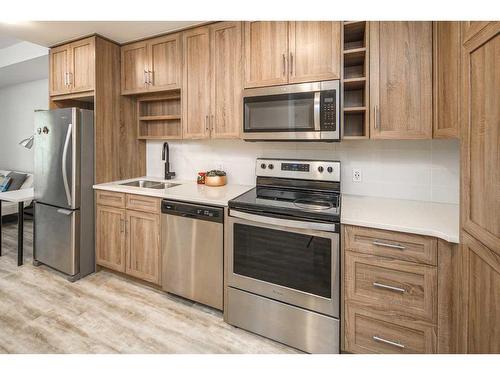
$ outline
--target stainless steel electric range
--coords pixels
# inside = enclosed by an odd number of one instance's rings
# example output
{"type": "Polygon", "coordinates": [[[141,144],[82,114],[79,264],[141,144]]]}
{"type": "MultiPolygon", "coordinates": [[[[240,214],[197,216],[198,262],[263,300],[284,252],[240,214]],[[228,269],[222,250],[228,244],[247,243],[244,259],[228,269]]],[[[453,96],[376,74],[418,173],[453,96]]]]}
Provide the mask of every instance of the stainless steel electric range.
{"type": "Polygon", "coordinates": [[[311,353],[339,353],[340,271],[339,267],[340,215],[340,161],[331,161],[256,159],[256,188],[230,201],[225,261],[226,281],[224,318],[228,323],[311,353]]]}

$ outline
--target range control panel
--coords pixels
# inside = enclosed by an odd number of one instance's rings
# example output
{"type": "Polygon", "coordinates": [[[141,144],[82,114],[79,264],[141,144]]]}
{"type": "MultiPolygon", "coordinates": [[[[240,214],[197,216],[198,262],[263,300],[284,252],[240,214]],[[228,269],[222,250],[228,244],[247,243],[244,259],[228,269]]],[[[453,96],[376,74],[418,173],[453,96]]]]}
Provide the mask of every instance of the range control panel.
{"type": "Polygon", "coordinates": [[[311,160],[268,159],[260,158],[256,161],[256,176],[263,177],[289,178],[307,180],[316,180],[340,182],[340,161],[333,161],[327,160],[323,161],[311,160]]]}

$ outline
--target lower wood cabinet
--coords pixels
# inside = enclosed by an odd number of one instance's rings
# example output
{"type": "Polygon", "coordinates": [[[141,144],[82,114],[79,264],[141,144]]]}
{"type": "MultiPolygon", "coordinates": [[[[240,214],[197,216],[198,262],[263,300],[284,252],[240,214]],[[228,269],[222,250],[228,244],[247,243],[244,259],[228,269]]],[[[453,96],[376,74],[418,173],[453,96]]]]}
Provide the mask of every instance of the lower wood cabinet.
{"type": "Polygon", "coordinates": [[[352,226],[344,226],[342,260],[343,258],[342,277],[343,282],[342,315],[343,325],[342,350],[351,353],[456,353],[456,339],[453,328],[456,323],[456,292],[453,287],[457,268],[456,246],[436,238],[369,228],[352,226]]]}
{"type": "Polygon", "coordinates": [[[126,247],[125,224],[126,217],[124,209],[98,205],[96,211],[96,262],[100,265],[121,272],[125,272],[125,251],[126,247]]]}
{"type": "Polygon", "coordinates": [[[435,267],[410,263],[393,259],[370,255],[347,252],[345,256],[346,299],[368,307],[373,311],[377,311],[388,317],[405,317],[416,321],[421,320],[434,323],[436,319],[436,299],[437,272],[435,267]]]}
{"type": "Polygon", "coordinates": [[[160,253],[160,218],[158,214],[154,214],[136,211],[127,210],[126,215],[126,219],[127,227],[126,231],[127,241],[126,264],[126,273],[146,281],[156,284],[160,284],[159,275],[160,253]]]}
{"type": "Polygon", "coordinates": [[[154,284],[160,284],[160,199],[136,195],[108,192],[97,192],[96,225],[96,263],[101,266],[124,273],[154,284]]]}
{"type": "Polygon", "coordinates": [[[346,306],[345,329],[346,337],[345,342],[347,351],[354,353],[408,354],[436,353],[436,330],[435,326],[416,323],[414,322],[402,322],[395,320],[388,320],[384,314],[377,314],[368,308],[364,310],[352,305],[346,306]]]}

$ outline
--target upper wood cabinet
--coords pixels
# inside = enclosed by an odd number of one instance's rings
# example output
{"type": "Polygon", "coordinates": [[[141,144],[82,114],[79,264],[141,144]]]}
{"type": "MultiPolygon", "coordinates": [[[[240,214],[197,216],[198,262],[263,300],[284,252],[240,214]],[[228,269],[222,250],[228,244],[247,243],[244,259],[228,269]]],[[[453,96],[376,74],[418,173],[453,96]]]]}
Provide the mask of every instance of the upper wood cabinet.
{"type": "Polygon", "coordinates": [[[406,22],[370,22],[370,137],[378,139],[432,139],[432,42],[432,22],[406,22]]]}
{"type": "Polygon", "coordinates": [[[297,83],[304,82],[336,79],[340,79],[341,44],[340,46],[341,22],[325,22],[295,21],[289,23],[289,83],[297,83]]]}
{"type": "Polygon", "coordinates": [[[270,86],[288,83],[288,67],[287,63],[288,53],[288,22],[260,21],[255,22],[245,22],[244,31],[245,81],[245,87],[249,87],[270,86]]]}
{"type": "Polygon", "coordinates": [[[200,139],[209,137],[210,105],[210,33],[208,27],[203,27],[183,32],[183,66],[184,70],[183,75],[182,99],[183,115],[183,137],[200,139]]]}
{"type": "Polygon", "coordinates": [[[222,22],[210,26],[197,28],[183,33],[183,68],[182,107],[183,137],[192,139],[213,138],[239,138],[241,122],[241,102],[242,82],[241,73],[242,57],[241,53],[242,39],[241,22],[222,22]]]}
{"type": "Polygon", "coordinates": [[[460,22],[439,21],[433,23],[433,44],[433,93],[434,105],[433,112],[434,116],[433,133],[434,138],[459,138],[460,89],[461,45],[461,27],[460,22]]]}
{"type": "Polygon", "coordinates": [[[151,77],[150,91],[155,91],[177,89],[181,87],[181,50],[180,46],[181,40],[180,34],[174,34],[154,39],[149,42],[149,49],[151,77]]]}
{"type": "Polygon", "coordinates": [[[245,22],[244,37],[244,53],[245,87],[256,87],[323,80],[340,79],[341,51],[340,43],[341,37],[341,22],[320,22],[312,21],[290,22],[256,21],[258,22],[245,22]]]}
{"type": "Polygon", "coordinates": [[[91,37],[50,49],[49,60],[49,92],[50,96],[54,96],[92,91],[95,89],[95,37],[91,37]]]}
{"type": "Polygon", "coordinates": [[[51,96],[68,93],[69,92],[68,81],[69,53],[70,54],[69,48],[66,45],[50,49],[50,55],[49,90],[51,96]]]}
{"type": "Polygon", "coordinates": [[[224,22],[213,25],[210,29],[211,34],[211,68],[212,66],[211,83],[212,95],[211,102],[211,138],[239,138],[242,125],[242,22],[224,22]]]}
{"type": "Polygon", "coordinates": [[[122,95],[179,89],[181,85],[181,36],[177,33],[123,46],[121,51],[122,59],[121,65],[122,79],[122,95]]]}
{"type": "Polygon", "coordinates": [[[121,47],[121,92],[123,95],[143,92],[147,92],[148,59],[147,54],[147,42],[138,42],[121,47]]]}
{"type": "Polygon", "coordinates": [[[69,83],[71,86],[71,92],[81,92],[94,90],[95,84],[95,38],[92,37],[75,42],[70,44],[70,57],[69,83]]]}

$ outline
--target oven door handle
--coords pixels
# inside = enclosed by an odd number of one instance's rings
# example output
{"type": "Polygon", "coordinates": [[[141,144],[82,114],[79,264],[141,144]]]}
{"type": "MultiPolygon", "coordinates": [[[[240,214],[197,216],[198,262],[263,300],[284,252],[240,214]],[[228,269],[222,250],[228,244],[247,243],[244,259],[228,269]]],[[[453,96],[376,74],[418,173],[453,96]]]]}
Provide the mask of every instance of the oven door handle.
{"type": "Polygon", "coordinates": [[[252,214],[245,212],[230,210],[230,216],[259,223],[279,226],[291,228],[313,230],[323,231],[330,232],[338,232],[338,224],[332,223],[319,223],[315,222],[299,221],[270,217],[261,215],[252,214]]]}

